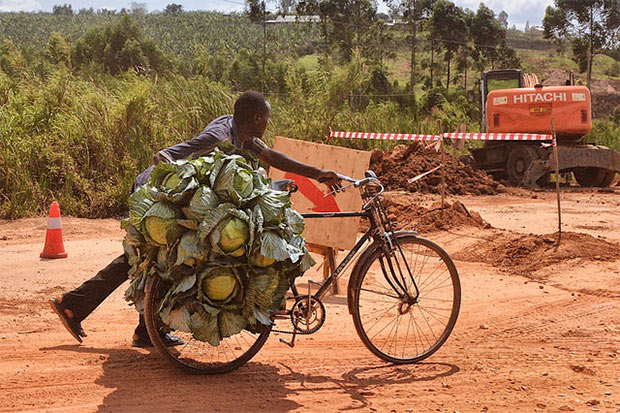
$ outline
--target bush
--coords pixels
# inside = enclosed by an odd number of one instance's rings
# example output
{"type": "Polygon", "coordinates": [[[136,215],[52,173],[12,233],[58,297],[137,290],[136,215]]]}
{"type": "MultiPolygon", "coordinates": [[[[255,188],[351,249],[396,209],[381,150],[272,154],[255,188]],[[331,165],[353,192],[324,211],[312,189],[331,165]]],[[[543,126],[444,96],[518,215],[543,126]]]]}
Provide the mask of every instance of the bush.
{"type": "Polygon", "coordinates": [[[107,73],[118,74],[133,69],[139,72],[153,72],[161,74],[165,72],[168,66],[168,61],[151,38],[144,38],[139,29],[137,23],[125,14],[118,22],[102,29],[98,28],[92,29],[77,41],[72,51],[72,60],[77,68],[88,65],[92,63],[101,64],[107,73]]]}

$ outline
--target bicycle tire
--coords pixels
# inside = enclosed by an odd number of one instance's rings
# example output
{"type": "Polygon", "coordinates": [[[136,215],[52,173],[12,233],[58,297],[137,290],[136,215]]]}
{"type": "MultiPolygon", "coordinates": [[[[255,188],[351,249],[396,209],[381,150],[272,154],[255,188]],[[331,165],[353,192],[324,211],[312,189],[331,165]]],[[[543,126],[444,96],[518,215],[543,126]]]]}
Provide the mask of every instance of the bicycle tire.
{"type": "Polygon", "coordinates": [[[163,324],[157,314],[162,293],[166,291],[164,282],[156,277],[149,277],[145,287],[145,320],[148,333],[152,343],[159,353],[170,363],[176,367],[193,374],[209,375],[227,373],[243,365],[256,355],[266,342],[271,331],[271,327],[259,334],[254,334],[244,330],[240,334],[224,339],[217,348],[207,343],[193,339],[190,333],[184,333],[174,332],[184,340],[186,344],[176,347],[169,347],[165,345],[160,334],[160,328],[163,324]],[[218,348],[223,350],[227,345],[233,356],[229,361],[227,355],[225,363],[214,359],[214,351],[218,348]],[[239,346],[244,344],[238,340],[241,335],[248,347],[244,352],[242,347],[238,357],[228,341],[236,340],[239,346]],[[201,357],[208,351],[211,357],[208,361],[200,360],[189,351],[194,345],[201,357]],[[252,337],[252,342],[245,337],[252,337]]]}
{"type": "MultiPolygon", "coordinates": [[[[378,260],[385,255],[379,245],[359,263],[359,270],[355,272],[351,284],[352,316],[357,333],[364,344],[373,354],[386,361],[397,364],[407,364],[420,362],[433,354],[445,343],[452,331],[457,320],[461,301],[461,289],[457,270],[451,258],[441,247],[429,240],[419,237],[413,232],[398,232],[396,238],[405,255],[410,254],[408,261],[412,259],[414,248],[417,252],[415,262],[409,264],[418,284],[419,294],[419,301],[415,304],[410,305],[407,313],[398,315],[397,321],[391,326],[383,347],[379,345],[380,337],[376,338],[379,333],[370,332],[379,321],[370,326],[370,321],[389,314],[397,306],[396,313],[400,312],[403,305],[398,303],[403,300],[395,295],[392,287],[386,281],[383,286],[388,292],[391,288],[391,297],[380,291],[369,288],[371,281],[385,279],[378,260]],[[440,311],[449,311],[449,317],[446,312],[446,322],[440,334],[435,334],[429,322],[430,317],[437,319],[439,308],[435,307],[431,311],[427,308],[423,311],[421,304],[428,302],[437,304],[442,302],[449,303],[449,308],[440,311]],[[431,273],[426,278],[422,277],[423,266],[434,258],[445,270],[438,275],[431,273]],[[399,327],[405,314],[410,314],[406,321],[407,327],[402,352],[398,351],[398,343],[403,341],[397,338],[399,327]],[[413,351],[407,347],[410,329],[416,339],[416,336],[424,337],[426,344],[420,344],[421,350],[418,350],[418,343],[412,343],[413,351]],[[432,334],[431,340],[428,339],[412,315],[417,311],[418,320],[428,326],[432,334]],[[443,299],[424,295],[438,289],[449,298],[443,299]],[[379,299],[392,300],[390,304],[377,310],[379,299]],[[387,349],[383,348],[389,342],[394,343],[387,349]],[[440,278],[444,272],[448,273],[445,278],[440,278]],[[379,266],[379,276],[375,277],[376,273],[379,266]],[[393,331],[395,338],[390,338],[393,331]],[[424,258],[423,251],[427,251],[424,258]],[[439,279],[439,286],[435,283],[439,279]],[[421,261],[418,266],[419,256],[421,261]]],[[[411,283],[406,289],[413,289],[411,283]]],[[[390,326],[390,321],[382,330],[390,326]]]]}

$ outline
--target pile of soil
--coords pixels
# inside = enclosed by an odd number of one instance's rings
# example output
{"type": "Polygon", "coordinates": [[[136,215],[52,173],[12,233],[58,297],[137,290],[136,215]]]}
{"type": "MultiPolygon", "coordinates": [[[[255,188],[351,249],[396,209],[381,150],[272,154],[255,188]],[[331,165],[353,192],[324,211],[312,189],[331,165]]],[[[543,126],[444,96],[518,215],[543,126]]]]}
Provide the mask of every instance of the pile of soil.
{"type": "Polygon", "coordinates": [[[459,227],[469,226],[479,228],[491,228],[490,224],[484,221],[477,212],[469,211],[459,200],[452,203],[446,202],[443,214],[439,201],[428,208],[421,206],[419,201],[413,195],[406,192],[398,191],[384,193],[383,199],[384,205],[392,223],[395,223],[396,229],[413,229],[421,233],[431,233],[437,231],[444,231],[459,227]]]}
{"type": "Polygon", "coordinates": [[[586,234],[567,232],[563,232],[560,247],[555,252],[555,245],[558,234],[538,235],[499,234],[489,239],[482,241],[455,255],[454,259],[466,261],[487,263],[511,273],[531,277],[534,272],[548,266],[573,260],[588,261],[616,261],[620,255],[620,245],[596,238],[586,234]]]}
{"type": "MultiPolygon", "coordinates": [[[[441,193],[441,169],[436,171],[413,183],[408,183],[409,179],[432,169],[440,164],[441,154],[434,149],[418,143],[413,143],[408,145],[399,145],[393,149],[387,151],[373,150],[371,157],[370,168],[375,172],[388,191],[403,190],[411,192],[428,193],[441,193]]],[[[496,194],[501,191],[502,186],[483,171],[473,169],[470,165],[466,165],[450,154],[446,152],[444,162],[446,185],[446,193],[458,195],[470,194],[475,195],[496,194]]]]}

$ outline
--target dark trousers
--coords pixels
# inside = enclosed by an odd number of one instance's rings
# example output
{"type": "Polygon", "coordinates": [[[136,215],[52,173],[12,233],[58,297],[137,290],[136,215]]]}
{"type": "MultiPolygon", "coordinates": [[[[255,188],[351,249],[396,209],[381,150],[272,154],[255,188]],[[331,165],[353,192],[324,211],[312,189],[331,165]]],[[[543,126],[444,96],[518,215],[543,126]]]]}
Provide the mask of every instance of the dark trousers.
{"type": "MultiPolygon", "coordinates": [[[[68,308],[73,312],[76,319],[81,322],[93,311],[115,290],[128,279],[128,273],[130,269],[127,259],[124,254],[115,259],[103,269],[98,272],[94,277],[86,281],[82,285],[71,291],[62,295],[62,303],[64,307],[68,308]]],[[[140,315],[140,321],[135,333],[142,333],[146,334],[143,317],[144,316],[140,315]]]]}

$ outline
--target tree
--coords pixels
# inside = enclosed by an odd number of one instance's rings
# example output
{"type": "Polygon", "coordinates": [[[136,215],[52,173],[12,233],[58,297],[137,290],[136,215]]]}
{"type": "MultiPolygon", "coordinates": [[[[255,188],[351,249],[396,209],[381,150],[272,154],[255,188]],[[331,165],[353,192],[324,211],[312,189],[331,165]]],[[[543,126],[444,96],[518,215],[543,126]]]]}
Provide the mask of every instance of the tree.
{"type": "Polygon", "coordinates": [[[582,72],[587,72],[587,87],[591,86],[593,58],[605,50],[612,50],[620,47],[620,5],[618,0],[554,0],[555,7],[548,6],[543,21],[544,37],[560,44],[567,40],[571,42],[574,58],[579,65],[582,72]]]}
{"type": "Polygon", "coordinates": [[[52,63],[57,64],[64,64],[67,68],[71,68],[71,50],[70,46],[64,38],[58,32],[53,32],[50,37],[47,44],[45,54],[46,58],[52,63]]]}
{"type": "Polygon", "coordinates": [[[470,26],[469,29],[474,48],[473,51],[473,57],[480,72],[483,72],[486,66],[490,63],[493,70],[500,57],[499,48],[505,47],[506,32],[500,25],[496,19],[493,11],[481,3],[475,15],[469,22],[470,26]]]}
{"type": "Polygon", "coordinates": [[[417,36],[420,24],[424,19],[428,18],[432,9],[433,0],[389,0],[387,2],[393,16],[402,16],[403,20],[407,23],[409,33],[407,37],[410,49],[410,89],[413,95],[413,99],[415,103],[415,86],[417,81],[416,70],[416,64],[417,36]]]}
{"type": "Polygon", "coordinates": [[[503,29],[508,29],[508,15],[506,12],[502,10],[498,15],[497,20],[501,27],[505,28],[503,29]]]}
{"type": "Polygon", "coordinates": [[[462,45],[459,52],[457,56],[457,70],[463,73],[463,82],[464,80],[463,88],[467,90],[468,75],[468,71],[471,57],[474,53],[474,49],[473,45],[471,41],[471,28],[476,15],[474,12],[466,8],[463,12],[463,17],[467,27],[467,31],[466,44],[462,45]]]}
{"type": "Polygon", "coordinates": [[[377,19],[368,30],[365,30],[361,41],[364,46],[361,50],[362,57],[374,67],[378,67],[383,69],[384,63],[384,59],[392,58],[396,57],[393,33],[382,19],[377,19]]]}
{"type": "Polygon", "coordinates": [[[256,23],[260,23],[264,22],[265,15],[266,11],[266,5],[264,0],[246,0],[247,12],[249,18],[252,22],[256,23]]]}
{"type": "Polygon", "coordinates": [[[248,8],[247,12],[249,17],[252,22],[257,23],[261,23],[263,30],[263,42],[262,65],[262,74],[261,91],[265,92],[264,91],[265,87],[265,83],[267,75],[266,72],[267,50],[266,44],[267,42],[266,10],[266,5],[265,0],[246,0],[246,4],[248,8]]]}
{"type": "Polygon", "coordinates": [[[338,49],[341,59],[345,62],[350,62],[354,49],[364,49],[366,45],[367,34],[377,20],[376,3],[370,0],[300,0],[297,5],[298,14],[311,15],[319,15],[321,20],[321,31],[326,42],[325,54],[328,54],[329,48],[334,47],[338,49]]]}
{"type": "Polygon", "coordinates": [[[464,12],[451,1],[443,0],[437,0],[433,6],[433,13],[430,22],[430,28],[432,37],[440,43],[444,51],[444,59],[447,64],[447,75],[446,88],[449,89],[450,81],[450,74],[451,62],[454,56],[465,43],[468,35],[468,30],[464,12]]]}
{"type": "Polygon", "coordinates": [[[130,3],[131,11],[131,13],[135,15],[143,15],[147,14],[147,3],[140,3],[134,1],[130,3]]]}
{"type": "Polygon", "coordinates": [[[166,14],[172,14],[174,15],[183,13],[183,6],[179,4],[178,4],[173,3],[169,4],[165,7],[164,12],[166,14]]]}
{"type": "Polygon", "coordinates": [[[64,4],[62,5],[57,5],[53,6],[53,14],[56,15],[73,16],[73,10],[71,5],[69,4],[64,4]]]}
{"type": "Polygon", "coordinates": [[[294,13],[296,8],[297,2],[297,0],[278,0],[277,4],[278,10],[280,15],[286,15],[290,13],[294,13]]]}
{"type": "Polygon", "coordinates": [[[106,72],[116,74],[132,69],[142,72],[153,71],[159,73],[163,73],[167,67],[168,61],[152,39],[143,37],[139,30],[138,25],[127,15],[123,15],[117,22],[104,28],[93,28],[75,43],[71,56],[73,64],[78,68],[87,64],[101,65],[106,72]]]}

